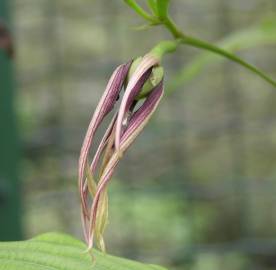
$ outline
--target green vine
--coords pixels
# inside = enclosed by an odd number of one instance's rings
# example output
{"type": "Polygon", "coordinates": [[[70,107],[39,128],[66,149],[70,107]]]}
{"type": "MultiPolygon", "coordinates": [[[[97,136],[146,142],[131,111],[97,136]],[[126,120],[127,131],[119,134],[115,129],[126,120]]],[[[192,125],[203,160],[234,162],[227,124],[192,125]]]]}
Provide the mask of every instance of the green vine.
{"type": "Polygon", "coordinates": [[[172,52],[176,50],[179,44],[186,45],[206,50],[224,57],[240,65],[254,73],[275,87],[276,87],[276,81],[271,78],[266,74],[262,71],[256,67],[248,63],[234,54],[211,43],[187,35],[182,31],[168,14],[169,4],[170,0],[148,0],[147,2],[150,9],[151,13],[146,11],[138,4],[136,0],[124,0],[136,13],[142,17],[148,22],[150,26],[159,25],[163,26],[170,32],[174,39],[174,41],[163,41],[158,44],[152,51],[158,54],[159,58],[160,57],[169,52],[172,52]]]}

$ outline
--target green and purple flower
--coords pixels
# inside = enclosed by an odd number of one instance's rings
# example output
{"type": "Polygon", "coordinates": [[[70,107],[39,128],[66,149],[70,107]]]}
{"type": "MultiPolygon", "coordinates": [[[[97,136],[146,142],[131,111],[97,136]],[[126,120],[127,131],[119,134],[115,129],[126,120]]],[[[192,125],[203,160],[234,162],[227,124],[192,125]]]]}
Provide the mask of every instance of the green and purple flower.
{"type": "Polygon", "coordinates": [[[119,66],[113,73],[101,98],[91,119],[81,150],[79,161],[79,172],[78,177],[81,200],[83,228],[89,251],[93,246],[94,236],[100,249],[105,249],[102,236],[107,220],[107,198],[106,187],[112,176],[116,166],[124,153],[143,129],[156,109],[163,95],[163,70],[160,66],[157,58],[150,54],[148,54],[143,57],[119,66]],[[112,110],[117,102],[119,102],[119,109],[114,115],[93,157],[91,164],[88,163],[88,158],[95,134],[102,121],[112,110]],[[138,100],[144,98],[142,105],[138,106],[138,100]],[[89,200],[89,193],[93,199],[91,204],[89,200]],[[120,102],[119,96],[122,91],[123,96],[120,102]],[[94,181],[96,177],[99,181],[94,181]]]}

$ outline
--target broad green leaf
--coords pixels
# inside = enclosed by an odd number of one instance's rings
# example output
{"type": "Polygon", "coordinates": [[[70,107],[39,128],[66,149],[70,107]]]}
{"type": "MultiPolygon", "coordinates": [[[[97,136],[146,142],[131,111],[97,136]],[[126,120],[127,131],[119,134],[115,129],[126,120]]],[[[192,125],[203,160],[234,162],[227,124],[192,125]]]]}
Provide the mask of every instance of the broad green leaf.
{"type": "Polygon", "coordinates": [[[57,233],[46,233],[30,240],[18,242],[0,242],[0,270],[92,270],[109,270],[113,269],[120,270],[166,270],[163,268],[158,266],[145,264],[109,255],[93,250],[93,260],[90,254],[85,252],[86,248],[85,244],[78,240],[70,236],[57,233]]]}
{"type": "MultiPolygon", "coordinates": [[[[246,49],[264,45],[276,44],[276,19],[272,19],[249,28],[233,33],[216,44],[220,47],[232,53],[246,49]]],[[[203,70],[206,65],[210,63],[222,61],[226,59],[215,54],[208,52],[202,52],[189,63],[183,67],[179,73],[171,79],[168,85],[167,90],[167,94],[169,94],[180,86],[187,83],[197,76],[203,70]]]]}

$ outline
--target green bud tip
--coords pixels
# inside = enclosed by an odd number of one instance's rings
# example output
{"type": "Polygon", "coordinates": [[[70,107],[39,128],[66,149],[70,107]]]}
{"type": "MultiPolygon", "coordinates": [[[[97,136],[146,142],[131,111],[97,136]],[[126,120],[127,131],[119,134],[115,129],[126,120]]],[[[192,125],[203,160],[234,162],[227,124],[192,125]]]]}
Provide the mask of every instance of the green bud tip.
{"type": "MultiPolygon", "coordinates": [[[[157,65],[152,68],[152,71],[149,78],[144,84],[139,94],[137,95],[136,100],[139,100],[144,98],[150,93],[152,89],[160,83],[164,76],[164,70],[162,66],[158,65],[157,65]]],[[[133,62],[128,73],[127,80],[128,83],[130,79],[141,62],[142,61],[142,57],[137,57],[133,62]]],[[[155,55],[152,56],[156,57],[155,55]]]]}

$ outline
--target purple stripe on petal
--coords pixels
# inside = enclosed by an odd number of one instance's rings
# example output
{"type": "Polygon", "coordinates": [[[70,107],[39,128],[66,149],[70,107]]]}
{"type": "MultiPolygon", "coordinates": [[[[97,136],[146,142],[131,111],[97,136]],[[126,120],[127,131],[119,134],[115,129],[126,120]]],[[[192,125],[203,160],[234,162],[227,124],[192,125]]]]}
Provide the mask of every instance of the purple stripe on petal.
{"type": "MultiPolygon", "coordinates": [[[[88,153],[95,133],[98,127],[103,119],[112,109],[121,90],[123,84],[125,80],[129,69],[132,62],[127,63],[127,64],[119,66],[113,73],[103,94],[93,115],[92,119],[90,123],[82,146],[79,161],[79,177],[78,175],[79,183],[79,189],[81,194],[83,191],[83,184],[84,170],[86,165],[88,153]]],[[[83,199],[82,201],[83,207],[85,207],[83,199]]]]}
{"type": "MultiPolygon", "coordinates": [[[[118,115],[120,115],[121,123],[120,125],[116,126],[116,130],[117,145],[118,147],[119,140],[118,140],[120,136],[121,137],[123,130],[122,132],[122,127],[124,119],[131,106],[135,99],[135,98],[139,93],[141,91],[144,84],[149,78],[151,74],[152,68],[151,66],[149,69],[145,71],[145,73],[141,76],[133,87],[130,91],[127,91],[128,87],[127,88],[123,97],[119,110],[118,115]]],[[[117,150],[119,148],[117,147],[116,146],[116,139],[115,142],[115,146],[117,150]]]]}
{"type": "Polygon", "coordinates": [[[163,95],[163,81],[161,81],[151,92],[150,94],[145,101],[141,106],[133,115],[129,122],[128,126],[121,139],[121,143],[120,146],[123,152],[127,149],[130,145],[140,133],[149,120],[156,109],[163,95]]]}
{"type": "Polygon", "coordinates": [[[136,97],[139,94],[143,87],[144,83],[148,80],[150,76],[152,71],[152,67],[150,67],[139,79],[132,89],[131,91],[125,93],[124,97],[126,100],[125,109],[124,107],[125,112],[128,111],[136,97]]]}
{"type": "Polygon", "coordinates": [[[119,110],[118,114],[118,118],[116,126],[115,141],[115,147],[118,151],[119,149],[120,140],[122,133],[122,125],[125,115],[129,109],[134,99],[141,90],[143,85],[150,75],[152,67],[158,64],[158,60],[154,57],[150,55],[145,55],[142,60],[131,77],[129,82],[126,88],[119,110]]]}
{"type": "Polygon", "coordinates": [[[117,116],[117,114],[116,114],[111,121],[101,141],[95,154],[93,158],[93,160],[90,167],[92,172],[92,174],[94,174],[100,157],[104,149],[108,142],[108,139],[113,129],[116,122],[117,116]]]}
{"type": "MultiPolygon", "coordinates": [[[[124,151],[126,150],[140,133],[151,117],[158,105],[162,97],[163,93],[163,82],[160,82],[152,91],[148,97],[139,109],[135,112],[130,121],[127,129],[122,137],[122,141],[120,147],[124,151]]],[[[106,186],[110,180],[118,163],[120,159],[118,152],[114,152],[106,167],[98,184],[97,191],[94,197],[91,209],[90,216],[90,225],[88,237],[89,238],[88,249],[91,249],[93,246],[93,241],[97,214],[100,197],[106,186]]]]}
{"type": "MultiPolygon", "coordinates": [[[[91,170],[93,177],[95,174],[96,168],[98,164],[98,162],[103,151],[108,143],[109,137],[113,129],[116,122],[117,116],[117,114],[116,114],[111,121],[103,137],[93,158],[92,162],[90,166],[90,170],[91,170]]],[[[88,189],[87,179],[86,178],[84,183],[81,195],[81,200],[84,204],[82,205],[87,206],[86,201],[87,203],[88,189]]],[[[85,212],[84,215],[88,217],[88,210],[83,211],[85,212]]]]}
{"type": "MultiPolygon", "coordinates": [[[[97,168],[98,162],[103,151],[108,143],[109,137],[110,136],[116,122],[117,116],[117,112],[116,114],[111,121],[100,143],[94,156],[91,164],[90,167],[91,172],[94,177],[96,169],[97,168]]],[[[81,194],[88,196],[87,190],[88,186],[87,183],[87,179],[85,179],[85,181],[83,185],[83,193],[81,194]]],[[[84,201],[83,199],[82,201],[84,201]]]]}

